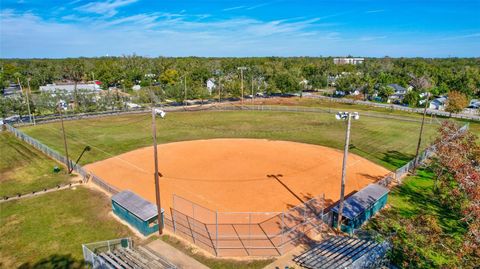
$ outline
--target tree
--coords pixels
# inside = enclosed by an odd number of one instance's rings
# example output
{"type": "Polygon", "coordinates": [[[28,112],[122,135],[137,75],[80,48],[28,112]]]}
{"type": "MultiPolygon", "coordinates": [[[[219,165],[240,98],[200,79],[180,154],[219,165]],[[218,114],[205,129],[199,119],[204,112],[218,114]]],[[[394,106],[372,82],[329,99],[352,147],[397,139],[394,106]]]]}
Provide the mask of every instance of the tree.
{"type": "Polygon", "coordinates": [[[415,90],[419,92],[422,92],[432,87],[432,84],[431,79],[426,76],[417,76],[411,75],[411,78],[410,83],[415,90]]]}
{"type": "Polygon", "coordinates": [[[364,98],[365,102],[367,100],[369,95],[373,93],[373,90],[376,83],[376,80],[369,75],[367,74],[361,78],[361,83],[363,84],[362,88],[363,96],[364,94],[364,98]]]}
{"type": "Polygon", "coordinates": [[[160,76],[160,81],[162,84],[171,86],[176,84],[178,82],[179,78],[179,74],[177,70],[173,69],[166,69],[160,76]]]}
{"type": "Polygon", "coordinates": [[[439,134],[435,141],[436,151],[436,156],[435,163],[442,169],[434,169],[440,185],[438,198],[453,210],[460,208],[464,216],[464,220],[468,227],[467,237],[464,243],[464,252],[459,255],[472,254],[480,257],[480,171],[477,169],[480,162],[480,147],[477,143],[478,137],[466,129],[462,131],[456,123],[449,121],[444,121],[439,130],[439,134]]]}
{"type": "Polygon", "coordinates": [[[394,94],[394,90],[393,88],[388,86],[384,84],[380,84],[377,88],[378,94],[378,96],[382,98],[383,101],[387,101],[389,96],[393,95],[394,94]]]}
{"type": "Polygon", "coordinates": [[[462,111],[466,106],[467,108],[468,102],[467,98],[463,93],[456,91],[451,91],[448,95],[447,107],[444,110],[450,113],[458,113],[462,111]]]}
{"type": "Polygon", "coordinates": [[[315,75],[310,78],[309,82],[314,89],[321,89],[327,87],[328,83],[327,76],[318,74],[319,75],[315,75]]]}
{"type": "Polygon", "coordinates": [[[296,92],[300,91],[301,89],[299,82],[294,76],[289,73],[284,72],[284,73],[277,74],[274,79],[274,82],[277,89],[283,93],[287,93],[296,92]]]}
{"type": "Polygon", "coordinates": [[[419,94],[415,91],[411,90],[413,91],[409,91],[405,96],[403,102],[407,104],[412,107],[416,107],[418,105],[419,99],[419,94]]]}

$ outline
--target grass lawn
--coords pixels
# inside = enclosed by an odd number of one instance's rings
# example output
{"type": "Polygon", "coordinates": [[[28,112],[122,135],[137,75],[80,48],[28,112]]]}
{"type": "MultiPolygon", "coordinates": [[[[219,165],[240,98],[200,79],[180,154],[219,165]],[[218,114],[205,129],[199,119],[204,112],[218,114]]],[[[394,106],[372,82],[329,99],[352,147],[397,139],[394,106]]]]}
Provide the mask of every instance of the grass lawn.
{"type": "Polygon", "coordinates": [[[61,165],[27,144],[19,140],[9,132],[0,132],[0,197],[7,196],[12,196],[18,193],[24,193],[34,191],[38,191],[44,188],[54,187],[58,184],[68,182],[71,176],[66,175],[65,170],[61,165]],[[58,166],[63,170],[58,173],[53,172],[53,166],[58,166]]]}
{"type": "MultiPolygon", "coordinates": [[[[327,146],[342,149],[344,141],[345,122],[335,120],[332,114],[324,113],[292,113],[257,111],[239,111],[221,112],[210,111],[206,112],[183,112],[169,113],[165,119],[157,119],[158,143],[199,139],[220,138],[258,138],[294,141],[327,146]]],[[[86,145],[90,145],[93,149],[84,155],[80,163],[85,164],[108,158],[137,148],[151,145],[151,117],[149,113],[140,115],[128,115],[70,121],[65,122],[70,155],[73,160],[78,156],[86,145]]],[[[361,119],[352,123],[351,151],[390,169],[394,169],[401,166],[413,158],[415,151],[419,127],[419,122],[405,121],[368,117],[361,117],[361,119]]],[[[54,149],[63,153],[63,147],[60,123],[50,123],[22,128],[23,131],[54,149]]],[[[424,146],[431,141],[439,124],[426,124],[424,146]]]]}
{"type": "Polygon", "coordinates": [[[22,265],[26,268],[81,268],[83,258],[81,244],[86,243],[123,237],[131,235],[128,228],[121,224],[108,215],[111,207],[109,201],[104,194],[82,187],[78,187],[74,190],[65,190],[25,199],[0,204],[0,268],[13,268],[22,265]]]}
{"type": "Polygon", "coordinates": [[[461,250],[464,235],[466,231],[466,225],[461,220],[461,212],[454,212],[441,205],[434,192],[433,188],[434,184],[432,172],[425,170],[419,170],[417,175],[408,177],[401,186],[395,187],[389,194],[388,203],[390,207],[369,222],[366,229],[374,229],[384,235],[389,235],[396,233],[393,240],[394,245],[393,262],[402,267],[415,268],[447,268],[462,267],[469,268],[467,264],[462,264],[457,255],[461,250]]]}

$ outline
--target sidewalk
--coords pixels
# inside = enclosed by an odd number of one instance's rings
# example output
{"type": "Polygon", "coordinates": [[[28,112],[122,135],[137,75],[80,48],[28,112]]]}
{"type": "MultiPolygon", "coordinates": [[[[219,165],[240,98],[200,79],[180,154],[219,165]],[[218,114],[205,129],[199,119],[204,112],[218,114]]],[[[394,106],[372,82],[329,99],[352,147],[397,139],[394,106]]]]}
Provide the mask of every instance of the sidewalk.
{"type": "Polygon", "coordinates": [[[147,245],[148,248],[156,252],[167,260],[175,265],[179,268],[186,269],[207,269],[209,268],[194,259],[166,243],[160,240],[155,240],[147,245]]]}

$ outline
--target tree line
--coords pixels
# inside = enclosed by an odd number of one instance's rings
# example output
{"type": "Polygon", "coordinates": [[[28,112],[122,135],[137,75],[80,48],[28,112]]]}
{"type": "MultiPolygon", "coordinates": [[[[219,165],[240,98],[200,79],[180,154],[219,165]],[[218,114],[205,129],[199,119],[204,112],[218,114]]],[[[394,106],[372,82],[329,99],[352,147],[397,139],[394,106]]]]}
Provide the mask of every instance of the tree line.
{"type": "Polygon", "coordinates": [[[164,57],[149,58],[133,55],[120,57],[50,59],[0,59],[0,90],[19,80],[23,86],[29,84],[33,94],[37,93],[40,86],[64,80],[77,82],[97,80],[102,82],[102,88],[116,87],[128,93],[132,93],[132,85],[140,85],[148,90],[134,93],[141,102],[149,102],[151,95],[147,92],[153,92],[163,100],[172,100],[180,102],[186,99],[203,99],[223,97],[239,97],[241,93],[241,83],[239,67],[246,67],[243,73],[243,82],[245,95],[255,92],[278,93],[293,93],[308,89],[322,89],[327,87],[332,78],[336,78],[335,87],[339,90],[349,91],[357,89],[361,90],[363,98],[368,99],[374,92],[382,98],[388,97],[392,90],[386,85],[395,83],[405,87],[412,85],[416,93],[406,99],[413,106],[418,105],[417,93],[427,89],[415,87],[415,79],[426,78],[429,83],[428,90],[435,95],[447,94],[454,91],[469,99],[479,97],[480,81],[480,58],[455,58],[435,59],[413,58],[366,58],[363,64],[353,65],[335,65],[331,57],[292,57],[288,58],[272,57],[246,58],[203,58],[195,57],[173,58],[164,57]],[[216,87],[214,92],[209,92],[205,86],[208,79],[214,80],[216,87]]]}

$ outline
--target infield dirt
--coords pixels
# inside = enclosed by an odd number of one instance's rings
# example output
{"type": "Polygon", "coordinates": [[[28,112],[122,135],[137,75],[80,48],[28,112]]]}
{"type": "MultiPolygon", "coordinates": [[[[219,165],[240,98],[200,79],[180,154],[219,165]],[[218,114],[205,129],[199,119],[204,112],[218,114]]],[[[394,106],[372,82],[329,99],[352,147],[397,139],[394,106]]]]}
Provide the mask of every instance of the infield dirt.
{"type": "MultiPolygon", "coordinates": [[[[280,212],[305,201],[312,197],[324,194],[329,205],[339,199],[343,152],[327,147],[293,142],[258,139],[211,139],[169,143],[158,146],[161,198],[162,208],[171,208],[173,193],[212,210],[238,212],[280,212]],[[279,175],[278,180],[266,175],[279,175]]],[[[86,169],[92,172],[120,190],[130,190],[155,203],[153,147],[145,147],[101,161],[87,165],[86,169]]],[[[367,185],[384,177],[389,171],[382,167],[354,154],[349,154],[346,185],[346,194],[359,190],[367,185]]]]}

